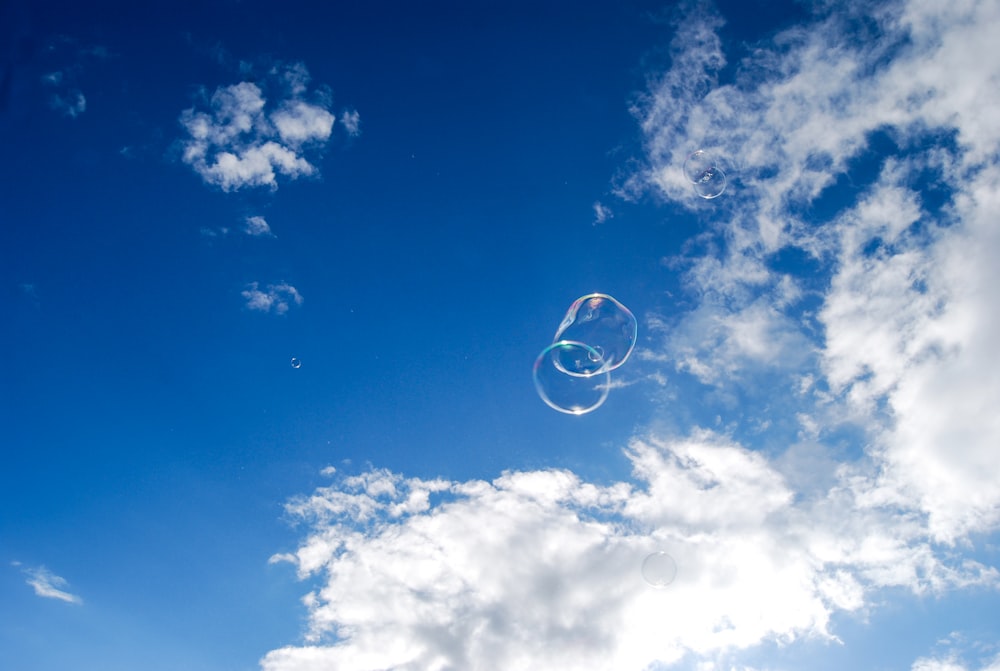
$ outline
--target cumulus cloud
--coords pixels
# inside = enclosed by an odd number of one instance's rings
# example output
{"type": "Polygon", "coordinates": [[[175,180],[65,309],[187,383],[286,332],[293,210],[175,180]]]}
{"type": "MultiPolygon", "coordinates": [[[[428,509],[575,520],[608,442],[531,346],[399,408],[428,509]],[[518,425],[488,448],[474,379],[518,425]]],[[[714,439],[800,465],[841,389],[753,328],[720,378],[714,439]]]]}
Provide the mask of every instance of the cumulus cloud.
{"type": "MultiPolygon", "coordinates": [[[[669,396],[670,430],[642,429],[624,452],[633,474],[622,482],[596,484],[563,470],[510,471],[489,482],[426,481],[373,469],[289,502],[287,511],[307,529],[297,550],[275,555],[318,584],[303,600],[309,616],[306,642],[272,651],[261,662],[266,671],[410,669],[644,669],[688,661],[699,669],[762,643],[837,638],[834,615],[874,609],[889,589],[925,594],[1000,585],[999,571],[974,559],[975,544],[1000,528],[1000,481],[995,477],[1000,431],[1000,353],[997,346],[1000,244],[1000,61],[985,57],[1000,30],[1000,5],[983,2],[934,3],[915,1],[816,8],[808,23],[748,47],[736,61],[720,37],[723,20],[705,3],[689,3],[676,21],[669,68],[655,75],[633,109],[646,140],[644,168],[619,185],[625,199],[651,194],[701,220],[705,230],[666,264],[681,273],[687,297],[683,310],[647,316],[648,339],[633,361],[635,379],[658,379],[657,394],[669,396]],[[698,147],[715,152],[731,180],[718,199],[700,200],[680,170],[685,157],[698,147]],[[652,589],[640,576],[643,557],[661,549],[676,558],[679,574],[667,590],[652,589]]],[[[969,669],[954,655],[931,655],[913,662],[914,671],[969,669]]],[[[973,667],[993,670],[995,659],[973,667]]]]}
{"type": "Polygon", "coordinates": [[[317,174],[317,169],[312,161],[321,154],[331,136],[336,117],[329,109],[328,95],[322,90],[309,94],[310,77],[304,65],[295,64],[272,69],[260,84],[250,81],[219,87],[198,106],[183,110],[179,120],[187,135],[180,143],[182,160],[189,165],[208,183],[229,191],[258,186],[277,188],[279,176],[290,179],[317,174]],[[275,91],[276,98],[268,99],[264,89],[275,91]]]}
{"type": "Polygon", "coordinates": [[[996,572],[973,562],[948,563],[935,556],[920,521],[860,501],[847,475],[821,499],[802,504],[768,460],[718,435],[703,430],[684,440],[650,436],[633,441],[626,452],[635,473],[632,481],[596,486],[567,471],[508,472],[491,482],[424,481],[377,469],[341,480],[287,504],[287,513],[310,527],[299,550],[273,558],[294,563],[302,577],[321,575],[323,584],[303,599],[309,611],[308,645],[274,650],[261,663],[267,671],[338,669],[564,668],[569,669],[640,668],[752,646],[766,639],[789,641],[806,636],[834,637],[829,621],[834,612],[861,609],[870,590],[896,585],[919,591],[998,581],[996,572]],[[654,551],[667,551],[678,562],[678,575],[667,591],[654,589],[641,578],[641,561],[654,551]]]}
{"type": "Polygon", "coordinates": [[[34,590],[35,594],[41,597],[55,599],[75,604],[83,604],[82,598],[67,591],[68,583],[64,578],[54,574],[43,566],[31,568],[25,568],[24,572],[28,577],[27,582],[34,590]]]}
{"type": "Polygon", "coordinates": [[[240,293],[246,302],[246,307],[251,310],[263,312],[273,312],[280,315],[287,313],[291,305],[301,305],[304,299],[295,287],[284,282],[277,284],[267,285],[266,289],[261,289],[258,282],[252,282],[240,293]]]}

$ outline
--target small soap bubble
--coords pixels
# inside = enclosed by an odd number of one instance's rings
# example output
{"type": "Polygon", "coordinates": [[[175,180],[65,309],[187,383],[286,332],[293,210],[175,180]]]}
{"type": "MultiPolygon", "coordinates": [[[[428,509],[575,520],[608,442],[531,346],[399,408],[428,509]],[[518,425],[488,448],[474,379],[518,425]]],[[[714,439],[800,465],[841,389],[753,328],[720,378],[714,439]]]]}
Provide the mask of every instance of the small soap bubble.
{"type": "Polygon", "coordinates": [[[594,348],[584,343],[563,340],[554,343],[543,350],[535,362],[533,376],[537,392],[544,402],[554,409],[568,414],[581,415],[595,410],[606,400],[610,387],[609,367],[594,348]]]}
{"type": "Polygon", "coordinates": [[[643,560],[641,571],[643,579],[650,585],[657,588],[664,588],[674,581],[677,571],[677,566],[675,561],[670,555],[660,550],[649,555],[643,560]]]}
{"type": "Polygon", "coordinates": [[[301,367],[301,362],[299,358],[293,357],[290,362],[292,368],[297,369],[301,367]]]}
{"type": "Polygon", "coordinates": [[[637,337],[637,322],[635,316],[621,303],[609,295],[597,293],[593,293],[580,298],[571,305],[555,335],[554,341],[566,340],[584,343],[590,348],[589,356],[594,355],[598,359],[591,359],[589,365],[585,365],[579,370],[565,369],[569,375],[590,375],[594,369],[594,363],[599,360],[608,366],[607,371],[614,370],[623,364],[633,350],[637,337]]]}
{"type": "Polygon", "coordinates": [[[693,185],[696,192],[700,197],[707,199],[716,198],[724,192],[727,182],[725,173],[714,156],[703,150],[697,150],[690,155],[684,163],[683,170],[686,177],[693,185]]]}

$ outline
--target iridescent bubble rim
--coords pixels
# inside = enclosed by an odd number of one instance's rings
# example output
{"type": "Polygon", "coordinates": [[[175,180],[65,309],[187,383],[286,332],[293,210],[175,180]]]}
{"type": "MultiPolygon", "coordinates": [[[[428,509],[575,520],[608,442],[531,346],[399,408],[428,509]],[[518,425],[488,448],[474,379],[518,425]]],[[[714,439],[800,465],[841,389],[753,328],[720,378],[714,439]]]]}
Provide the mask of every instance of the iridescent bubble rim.
{"type": "MultiPolygon", "coordinates": [[[[554,337],[554,341],[570,340],[584,343],[596,352],[597,356],[604,361],[609,371],[617,368],[623,364],[631,354],[637,339],[638,328],[636,318],[630,310],[614,297],[603,293],[591,293],[576,300],[568,310],[554,337]]],[[[581,374],[567,369],[567,374],[574,375],[581,374]]]]}
{"type": "Polygon", "coordinates": [[[560,412],[573,415],[582,415],[597,409],[607,398],[610,387],[610,375],[608,366],[593,347],[581,342],[560,340],[546,347],[536,359],[533,370],[533,379],[538,394],[547,405],[560,412]],[[568,369],[582,371],[577,373],[568,373],[568,369]]]}

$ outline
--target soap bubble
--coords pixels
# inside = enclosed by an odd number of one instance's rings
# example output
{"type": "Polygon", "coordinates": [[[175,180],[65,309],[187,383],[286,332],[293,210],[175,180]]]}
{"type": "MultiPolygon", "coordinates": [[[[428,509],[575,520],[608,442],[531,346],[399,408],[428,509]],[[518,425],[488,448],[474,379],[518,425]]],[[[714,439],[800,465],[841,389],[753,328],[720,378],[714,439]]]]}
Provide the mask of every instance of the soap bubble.
{"type": "Polygon", "coordinates": [[[610,368],[595,348],[581,342],[561,340],[545,348],[536,360],[533,372],[534,382],[539,396],[553,409],[569,414],[580,415],[593,411],[606,400],[610,387],[610,368]]]}
{"type": "Polygon", "coordinates": [[[600,361],[608,366],[607,371],[616,369],[623,364],[633,350],[637,337],[637,320],[630,310],[611,296],[599,293],[593,293],[580,298],[571,305],[555,335],[554,341],[566,340],[584,343],[589,347],[588,355],[589,363],[584,363],[577,369],[570,368],[560,369],[570,375],[591,375],[595,369],[594,364],[600,361]]]}
{"type": "Polygon", "coordinates": [[[649,585],[659,588],[663,588],[673,582],[677,572],[677,566],[675,561],[670,555],[665,552],[659,551],[651,554],[646,557],[642,564],[641,572],[643,578],[649,585]]]}
{"type": "Polygon", "coordinates": [[[697,150],[687,157],[683,167],[684,174],[694,186],[696,193],[703,198],[710,199],[717,197],[723,193],[726,187],[727,181],[725,174],[716,158],[703,150],[697,150]]]}
{"type": "Polygon", "coordinates": [[[301,367],[301,360],[295,357],[292,357],[290,363],[292,368],[297,369],[301,367]]]}

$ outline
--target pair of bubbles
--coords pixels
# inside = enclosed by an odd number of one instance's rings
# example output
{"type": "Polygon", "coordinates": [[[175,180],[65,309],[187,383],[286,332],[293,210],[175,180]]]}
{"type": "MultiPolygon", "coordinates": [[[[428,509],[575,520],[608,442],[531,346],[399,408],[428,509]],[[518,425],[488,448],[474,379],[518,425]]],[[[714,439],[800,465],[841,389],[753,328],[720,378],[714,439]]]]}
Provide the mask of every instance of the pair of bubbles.
{"type": "Polygon", "coordinates": [[[686,177],[692,184],[697,194],[704,199],[712,199],[718,197],[724,192],[727,182],[726,176],[717,157],[707,151],[699,149],[688,156],[683,166],[683,171],[686,177]]]}
{"type": "Polygon", "coordinates": [[[611,387],[610,372],[623,364],[633,350],[637,337],[637,322],[633,313],[621,303],[607,294],[593,293],[580,298],[571,305],[557,331],[553,343],[543,350],[534,363],[533,376],[536,390],[544,402],[554,409],[568,414],[579,415],[590,413],[605,402],[611,387]]]}

